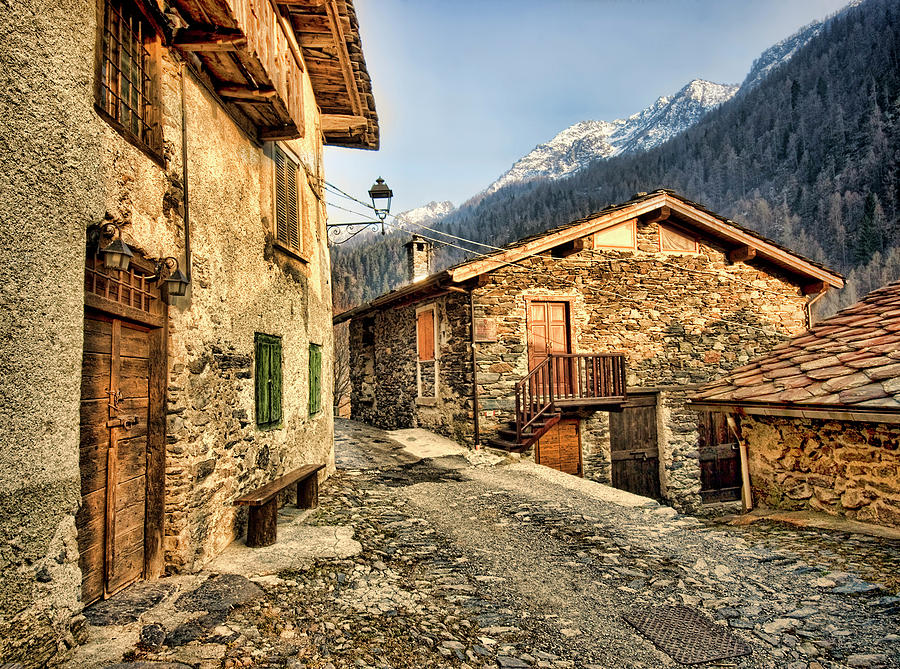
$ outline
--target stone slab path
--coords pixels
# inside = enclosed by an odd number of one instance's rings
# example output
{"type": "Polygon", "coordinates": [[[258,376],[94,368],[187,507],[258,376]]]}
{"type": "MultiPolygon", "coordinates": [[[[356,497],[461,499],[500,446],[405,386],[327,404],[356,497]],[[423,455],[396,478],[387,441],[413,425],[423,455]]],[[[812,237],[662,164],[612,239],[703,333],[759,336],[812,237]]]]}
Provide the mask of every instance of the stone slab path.
{"type": "MultiPolygon", "coordinates": [[[[900,544],[885,539],[757,524],[749,527],[725,527],[686,517],[644,498],[621,497],[613,490],[524,463],[510,465],[489,457],[420,444],[416,453],[388,433],[347,421],[337,421],[337,473],[321,487],[320,508],[304,521],[311,526],[351,528],[360,553],[321,559],[263,577],[209,574],[193,575],[190,588],[168,586],[163,578],[156,587],[172,587],[174,592],[121,627],[122,648],[114,661],[133,667],[159,662],[185,667],[290,667],[297,669],[458,667],[504,669],[533,667],[636,668],[680,666],[634,630],[620,616],[638,606],[687,605],[728,629],[752,647],[752,655],[700,666],[791,668],[900,667],[900,544]],[[170,618],[152,612],[169,605],[170,618]]],[[[427,441],[427,432],[406,437],[427,441]]]]}

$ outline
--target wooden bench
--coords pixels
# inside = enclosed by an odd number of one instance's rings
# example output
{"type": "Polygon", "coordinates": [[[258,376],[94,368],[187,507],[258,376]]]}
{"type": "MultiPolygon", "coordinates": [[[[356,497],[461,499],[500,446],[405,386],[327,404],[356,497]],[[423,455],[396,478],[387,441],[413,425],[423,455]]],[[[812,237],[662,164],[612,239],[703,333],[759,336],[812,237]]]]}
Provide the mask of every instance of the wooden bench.
{"type": "Polygon", "coordinates": [[[326,464],[310,464],[299,468],[255,490],[241,496],[234,500],[234,504],[250,506],[249,513],[246,545],[252,547],[261,547],[275,544],[277,537],[278,494],[292,484],[297,484],[297,507],[307,509],[317,508],[318,504],[318,471],[324,468],[326,464]]]}

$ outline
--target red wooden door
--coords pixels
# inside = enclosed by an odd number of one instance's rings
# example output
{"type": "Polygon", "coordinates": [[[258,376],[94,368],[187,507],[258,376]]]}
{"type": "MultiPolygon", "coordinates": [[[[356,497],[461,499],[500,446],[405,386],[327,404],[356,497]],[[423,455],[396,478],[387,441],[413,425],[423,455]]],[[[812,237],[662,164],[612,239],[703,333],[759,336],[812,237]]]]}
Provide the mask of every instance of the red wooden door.
{"type": "Polygon", "coordinates": [[[535,459],[537,463],[571,474],[579,476],[583,475],[582,468],[582,456],[580,434],[580,418],[563,418],[538,440],[535,450],[535,459]]]}
{"type": "Polygon", "coordinates": [[[150,338],[148,328],[115,318],[86,313],[85,322],[80,431],[80,463],[82,504],[76,517],[82,577],[82,602],[87,604],[113,593],[141,577],[144,571],[148,420],[149,416],[150,338]]]}
{"type": "MultiPolygon", "coordinates": [[[[528,324],[528,344],[529,370],[534,369],[552,353],[559,354],[571,353],[571,342],[568,302],[532,301],[529,303],[528,324]]],[[[561,396],[569,393],[571,376],[568,360],[562,360],[554,368],[553,385],[555,396],[561,396]]]]}

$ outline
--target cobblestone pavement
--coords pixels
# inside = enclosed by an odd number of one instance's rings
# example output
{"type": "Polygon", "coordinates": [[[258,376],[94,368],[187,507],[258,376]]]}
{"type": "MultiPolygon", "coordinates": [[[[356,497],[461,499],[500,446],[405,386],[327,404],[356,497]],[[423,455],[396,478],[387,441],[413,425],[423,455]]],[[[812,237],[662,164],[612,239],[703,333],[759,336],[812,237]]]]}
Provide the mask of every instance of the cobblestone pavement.
{"type": "Polygon", "coordinates": [[[750,645],[752,655],[717,662],[713,666],[807,669],[850,667],[900,667],[900,545],[884,540],[771,526],[723,527],[682,516],[667,507],[626,508],[587,497],[575,487],[563,486],[534,475],[531,465],[474,466],[461,456],[416,462],[383,432],[347,421],[338,421],[337,473],[321,487],[320,509],[308,521],[319,525],[352,525],[363,552],[350,559],[319,560],[312,569],[228,584],[244,593],[217,612],[201,596],[189,595],[198,617],[176,629],[141,630],[146,639],[125,660],[182,662],[194,667],[305,667],[309,669],[456,667],[512,669],[530,667],[665,667],[678,665],[622,620],[621,615],[641,605],[682,605],[698,609],[750,645]]]}

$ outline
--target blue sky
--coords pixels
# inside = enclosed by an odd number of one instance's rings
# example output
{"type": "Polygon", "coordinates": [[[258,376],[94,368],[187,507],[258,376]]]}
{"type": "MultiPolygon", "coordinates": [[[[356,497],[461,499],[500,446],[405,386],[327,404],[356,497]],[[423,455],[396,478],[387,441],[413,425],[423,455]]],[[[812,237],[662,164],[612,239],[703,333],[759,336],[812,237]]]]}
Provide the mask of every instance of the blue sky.
{"type": "MultiPolygon", "coordinates": [[[[392,211],[398,213],[433,200],[452,200],[456,205],[487,186],[516,160],[572,123],[588,119],[607,120],[629,116],[664,95],[673,94],[695,77],[722,83],[741,83],[755,58],[768,47],[808,23],[839,10],[848,0],[356,0],[367,67],[372,77],[381,130],[381,150],[374,152],[328,147],[325,152],[326,179],[362,199],[377,176],[383,176],[395,193],[392,211]]],[[[331,221],[358,219],[331,207],[331,221]]],[[[331,195],[330,202],[354,208],[346,201],[331,195]]]]}

